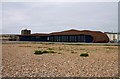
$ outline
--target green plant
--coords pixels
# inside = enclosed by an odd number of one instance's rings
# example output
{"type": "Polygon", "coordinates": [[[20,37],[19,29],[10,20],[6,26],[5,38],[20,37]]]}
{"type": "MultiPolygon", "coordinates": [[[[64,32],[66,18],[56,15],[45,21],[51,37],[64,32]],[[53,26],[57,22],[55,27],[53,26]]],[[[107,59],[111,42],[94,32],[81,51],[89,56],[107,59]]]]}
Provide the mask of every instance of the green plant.
{"type": "Polygon", "coordinates": [[[43,48],[39,46],[38,48],[43,48]]]}
{"type": "Polygon", "coordinates": [[[49,53],[49,51],[43,50],[45,51],[41,51],[44,53],[49,53]]]}
{"type": "Polygon", "coordinates": [[[48,50],[54,50],[52,48],[48,48],[48,50]]]}
{"type": "Polygon", "coordinates": [[[70,52],[72,53],[76,53],[78,52],[72,51],[70,52]]]}
{"type": "Polygon", "coordinates": [[[82,57],[88,57],[90,55],[87,53],[83,53],[79,55],[82,57]]]}
{"type": "Polygon", "coordinates": [[[31,46],[18,46],[21,47],[33,47],[31,46]]]}
{"type": "Polygon", "coordinates": [[[57,52],[51,51],[45,51],[47,50],[43,51],[43,53],[55,53],[57,52]]]}
{"type": "Polygon", "coordinates": [[[44,51],[37,50],[36,49],[34,54],[41,54],[52,53],[57,53],[53,51],[48,51],[44,50],[44,51]]]}
{"type": "Polygon", "coordinates": [[[43,52],[39,50],[35,50],[35,53],[33,54],[43,54],[43,52]]]}
{"type": "Polygon", "coordinates": [[[61,54],[63,53],[59,53],[57,54],[61,54]]]}
{"type": "Polygon", "coordinates": [[[51,51],[47,51],[50,53],[55,53],[57,52],[51,51]]]}
{"type": "Polygon", "coordinates": [[[87,50],[83,48],[82,48],[79,50],[87,50]]]}

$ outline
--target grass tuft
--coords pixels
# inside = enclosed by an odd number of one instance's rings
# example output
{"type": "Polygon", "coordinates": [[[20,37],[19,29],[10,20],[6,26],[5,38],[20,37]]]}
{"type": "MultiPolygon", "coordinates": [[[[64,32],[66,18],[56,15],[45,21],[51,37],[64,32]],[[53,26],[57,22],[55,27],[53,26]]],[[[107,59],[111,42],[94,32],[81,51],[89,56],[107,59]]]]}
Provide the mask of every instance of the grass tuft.
{"type": "Polygon", "coordinates": [[[39,50],[35,50],[34,54],[42,54],[53,53],[57,53],[55,52],[50,50],[48,51],[44,50],[44,51],[39,50]]]}
{"type": "Polygon", "coordinates": [[[53,50],[53,48],[48,48],[48,50],[53,50]]]}
{"type": "Polygon", "coordinates": [[[43,54],[43,52],[39,50],[35,50],[35,53],[33,54],[43,54]]]}
{"type": "Polygon", "coordinates": [[[83,53],[79,55],[82,57],[88,57],[90,55],[87,53],[83,53]]]}
{"type": "Polygon", "coordinates": [[[63,54],[59,52],[58,54],[63,54]]]}
{"type": "Polygon", "coordinates": [[[72,53],[76,53],[78,52],[72,51],[70,52],[72,53]]]}
{"type": "Polygon", "coordinates": [[[31,46],[18,46],[21,47],[33,47],[31,46]]]}

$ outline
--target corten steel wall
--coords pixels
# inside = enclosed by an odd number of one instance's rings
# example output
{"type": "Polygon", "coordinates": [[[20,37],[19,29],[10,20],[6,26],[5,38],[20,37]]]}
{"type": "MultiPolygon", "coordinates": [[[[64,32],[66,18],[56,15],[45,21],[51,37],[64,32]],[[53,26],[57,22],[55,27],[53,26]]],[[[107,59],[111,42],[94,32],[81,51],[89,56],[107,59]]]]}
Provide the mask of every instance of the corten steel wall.
{"type": "Polygon", "coordinates": [[[88,35],[93,37],[93,41],[91,42],[96,43],[105,43],[109,42],[109,39],[107,35],[106,34],[99,31],[94,31],[84,30],[82,31],[76,30],[72,29],[74,30],[70,30],[59,32],[55,32],[50,34],[51,36],[62,35],[88,35]]]}

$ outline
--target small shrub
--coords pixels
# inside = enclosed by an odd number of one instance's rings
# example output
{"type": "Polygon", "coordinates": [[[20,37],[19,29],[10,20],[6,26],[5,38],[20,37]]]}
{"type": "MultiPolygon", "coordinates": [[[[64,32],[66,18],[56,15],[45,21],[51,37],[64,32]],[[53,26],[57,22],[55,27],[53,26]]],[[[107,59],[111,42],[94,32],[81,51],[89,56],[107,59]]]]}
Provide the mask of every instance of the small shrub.
{"type": "Polygon", "coordinates": [[[33,54],[43,54],[43,52],[39,50],[35,50],[35,53],[33,54]]]}
{"type": "Polygon", "coordinates": [[[49,53],[49,51],[43,50],[45,51],[41,51],[44,53],[49,53]]]}
{"type": "Polygon", "coordinates": [[[43,51],[43,53],[55,53],[57,52],[51,51],[43,51]]]}
{"type": "Polygon", "coordinates": [[[43,48],[39,46],[38,48],[43,48]]]}
{"type": "Polygon", "coordinates": [[[48,50],[54,50],[52,48],[48,48],[48,50]]]}
{"type": "Polygon", "coordinates": [[[79,50],[87,50],[83,48],[82,48],[79,50]]]}
{"type": "Polygon", "coordinates": [[[33,47],[31,46],[18,46],[21,47],[33,47]]]}
{"type": "Polygon", "coordinates": [[[59,53],[57,54],[61,54],[63,53],[59,53]]]}
{"type": "Polygon", "coordinates": [[[36,50],[34,54],[42,54],[53,53],[57,53],[53,51],[49,51],[43,50],[45,51],[36,50]]]}
{"type": "Polygon", "coordinates": [[[79,55],[82,57],[88,57],[89,56],[88,53],[83,53],[79,55]]]}
{"type": "Polygon", "coordinates": [[[76,53],[78,52],[72,51],[70,52],[72,53],[76,53]]]}
{"type": "Polygon", "coordinates": [[[50,53],[55,53],[57,52],[51,51],[47,51],[50,53]]]}

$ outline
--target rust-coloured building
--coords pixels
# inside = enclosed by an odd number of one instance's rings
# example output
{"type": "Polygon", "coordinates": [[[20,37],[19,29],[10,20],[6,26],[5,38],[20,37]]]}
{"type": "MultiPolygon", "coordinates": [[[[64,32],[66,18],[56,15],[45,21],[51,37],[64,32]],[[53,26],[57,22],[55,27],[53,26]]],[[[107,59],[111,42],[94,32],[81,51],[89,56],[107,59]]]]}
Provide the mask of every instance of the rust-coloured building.
{"type": "Polygon", "coordinates": [[[70,29],[72,30],[68,30],[59,32],[55,32],[47,34],[38,34],[40,33],[35,34],[23,35],[19,35],[19,40],[22,41],[38,41],[53,42],[78,42],[93,43],[105,43],[109,42],[109,38],[108,37],[105,33],[98,31],[83,30],[82,31],[78,30],[70,29]]]}

